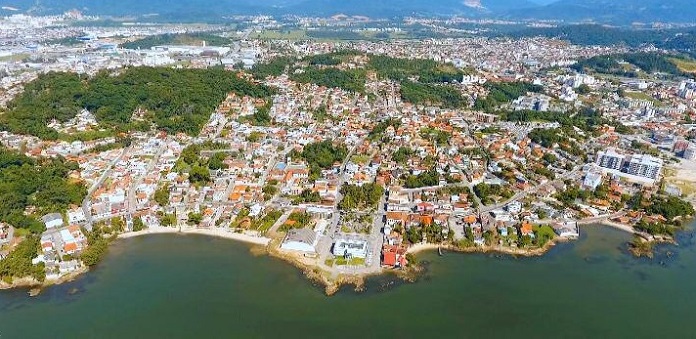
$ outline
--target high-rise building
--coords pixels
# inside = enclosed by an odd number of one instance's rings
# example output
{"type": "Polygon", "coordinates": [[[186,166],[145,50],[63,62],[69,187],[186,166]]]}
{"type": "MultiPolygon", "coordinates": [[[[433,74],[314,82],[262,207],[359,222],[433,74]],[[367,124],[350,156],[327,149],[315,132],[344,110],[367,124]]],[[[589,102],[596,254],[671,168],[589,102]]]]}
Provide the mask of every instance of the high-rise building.
{"type": "Polygon", "coordinates": [[[633,155],[627,159],[627,173],[633,175],[653,179],[657,179],[661,172],[662,166],[663,168],[663,163],[661,159],[648,155],[644,154],[642,155],[633,155]]]}

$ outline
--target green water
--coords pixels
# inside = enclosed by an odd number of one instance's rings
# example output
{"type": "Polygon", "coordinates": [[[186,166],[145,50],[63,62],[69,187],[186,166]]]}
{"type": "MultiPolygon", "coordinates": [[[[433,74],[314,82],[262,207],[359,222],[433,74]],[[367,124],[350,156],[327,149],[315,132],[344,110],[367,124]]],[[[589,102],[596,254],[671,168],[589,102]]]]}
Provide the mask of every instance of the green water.
{"type": "Polygon", "coordinates": [[[227,240],[195,236],[159,235],[121,241],[114,245],[110,254],[99,268],[71,283],[50,288],[37,297],[30,299],[25,291],[0,291],[0,338],[80,338],[221,337],[225,338],[276,337],[361,337],[404,338],[434,336],[440,338],[487,337],[513,338],[574,337],[678,338],[693,337],[692,313],[696,308],[696,294],[692,287],[696,278],[696,249],[689,233],[682,234],[679,248],[665,247],[654,261],[632,259],[621,247],[630,237],[612,228],[587,227],[580,241],[559,245],[542,258],[521,259],[492,255],[470,255],[447,253],[442,258],[431,252],[418,258],[427,261],[428,273],[417,283],[403,284],[386,275],[369,281],[367,291],[360,293],[347,289],[332,297],[326,297],[321,288],[306,281],[295,268],[268,257],[253,257],[245,245],[227,240]]]}

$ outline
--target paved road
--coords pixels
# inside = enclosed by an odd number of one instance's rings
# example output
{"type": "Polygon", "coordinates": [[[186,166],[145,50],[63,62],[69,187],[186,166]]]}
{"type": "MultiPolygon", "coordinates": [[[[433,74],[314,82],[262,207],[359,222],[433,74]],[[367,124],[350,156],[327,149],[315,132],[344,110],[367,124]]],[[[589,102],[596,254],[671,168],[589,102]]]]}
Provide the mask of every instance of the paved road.
{"type": "Polygon", "coordinates": [[[82,208],[86,218],[86,227],[88,230],[92,227],[93,220],[91,212],[91,197],[94,192],[100,187],[111,172],[113,166],[121,160],[126,155],[132,150],[132,145],[123,149],[122,153],[111,162],[107,168],[100,177],[88,190],[87,194],[84,199],[82,203],[82,208]]]}

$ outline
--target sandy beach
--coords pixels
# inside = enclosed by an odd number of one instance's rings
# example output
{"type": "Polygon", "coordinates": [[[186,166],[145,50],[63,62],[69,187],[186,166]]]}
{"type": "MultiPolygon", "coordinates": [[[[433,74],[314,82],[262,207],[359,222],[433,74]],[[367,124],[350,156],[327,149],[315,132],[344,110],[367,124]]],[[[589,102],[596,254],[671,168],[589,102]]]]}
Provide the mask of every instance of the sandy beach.
{"type": "Polygon", "coordinates": [[[270,242],[270,238],[248,234],[234,232],[218,228],[205,229],[193,228],[181,228],[183,229],[168,227],[157,227],[153,228],[149,228],[143,231],[123,233],[118,235],[118,239],[123,239],[147,235],[158,234],[196,234],[216,237],[240,241],[248,243],[266,246],[270,242]]]}
{"type": "Polygon", "coordinates": [[[407,250],[406,253],[412,254],[416,254],[425,251],[437,250],[438,248],[442,246],[442,245],[427,243],[423,243],[425,244],[418,244],[410,246],[407,250]]]}

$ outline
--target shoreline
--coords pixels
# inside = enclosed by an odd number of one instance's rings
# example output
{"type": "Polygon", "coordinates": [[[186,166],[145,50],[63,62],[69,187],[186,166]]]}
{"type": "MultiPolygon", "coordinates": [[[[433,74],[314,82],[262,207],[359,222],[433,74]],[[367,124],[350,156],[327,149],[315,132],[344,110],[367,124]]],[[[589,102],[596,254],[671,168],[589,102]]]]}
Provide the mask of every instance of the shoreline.
{"type": "MultiPolygon", "coordinates": [[[[191,234],[201,235],[232,240],[254,245],[267,246],[272,239],[265,237],[232,232],[221,229],[208,229],[186,228],[182,229],[167,227],[158,227],[156,228],[149,228],[143,231],[122,233],[117,235],[116,239],[127,239],[150,235],[169,234],[180,234],[184,235],[191,234]]],[[[12,283],[7,283],[0,280],[0,290],[5,290],[19,288],[28,288],[32,296],[37,294],[35,290],[39,290],[55,285],[59,285],[73,280],[89,271],[89,267],[83,265],[82,267],[56,279],[48,279],[42,282],[31,277],[15,278],[12,283]]]]}
{"type": "MultiPolygon", "coordinates": [[[[330,296],[338,292],[343,285],[354,285],[356,291],[364,290],[365,280],[370,277],[392,272],[401,277],[400,271],[382,268],[378,271],[369,273],[345,273],[326,270],[319,264],[310,261],[300,254],[283,252],[276,245],[271,238],[254,234],[238,233],[223,228],[193,228],[153,227],[141,231],[118,234],[117,239],[127,239],[150,235],[165,234],[194,234],[238,241],[254,245],[251,249],[252,255],[258,255],[262,254],[285,261],[299,269],[307,279],[324,287],[325,295],[330,296]]],[[[412,245],[406,250],[406,254],[416,255],[423,252],[434,251],[440,249],[460,253],[494,253],[505,255],[529,257],[542,256],[559,243],[577,240],[577,238],[562,238],[557,236],[541,247],[525,249],[498,245],[490,246],[476,246],[461,248],[449,243],[436,244],[430,243],[423,243],[412,245]]],[[[60,278],[40,282],[30,277],[17,278],[10,284],[0,281],[0,290],[19,288],[28,288],[32,296],[37,294],[44,288],[69,282],[89,271],[89,267],[85,266],[60,278]]],[[[630,226],[606,220],[596,223],[599,225],[624,231],[636,235],[641,235],[630,226]]],[[[643,239],[653,244],[664,243],[674,243],[674,239],[660,239],[660,241],[643,239]]],[[[413,267],[418,272],[418,263],[413,267]]]]}
{"type": "Polygon", "coordinates": [[[429,243],[413,245],[407,249],[406,253],[415,255],[423,252],[436,250],[440,248],[448,251],[462,253],[497,253],[507,255],[531,257],[544,255],[547,252],[558,243],[576,240],[572,238],[564,238],[556,237],[556,238],[549,240],[544,246],[536,248],[525,249],[501,246],[498,245],[494,246],[476,246],[462,248],[449,244],[433,244],[429,243]]]}
{"type": "Polygon", "coordinates": [[[272,248],[269,245],[266,249],[269,256],[286,262],[299,269],[305,278],[324,287],[324,292],[326,296],[331,296],[337,293],[342,286],[351,285],[355,286],[355,291],[362,291],[365,285],[365,281],[368,277],[384,274],[385,270],[381,268],[378,272],[358,274],[360,273],[353,274],[341,273],[327,271],[320,266],[306,261],[304,257],[298,253],[283,252],[278,248],[272,248]]]}
{"type": "Polygon", "coordinates": [[[161,227],[149,228],[143,231],[123,233],[118,235],[116,239],[126,239],[149,235],[166,234],[180,234],[184,235],[189,234],[195,234],[227,239],[234,240],[251,244],[266,246],[270,243],[271,239],[266,237],[253,235],[242,233],[237,233],[218,228],[202,229],[204,228],[183,228],[161,227]]]}
{"type": "Polygon", "coordinates": [[[29,289],[30,295],[33,296],[39,293],[43,289],[55,285],[59,285],[73,280],[85,273],[89,272],[89,267],[83,265],[83,266],[76,270],[56,279],[47,279],[42,282],[30,277],[18,278],[13,280],[13,283],[10,284],[0,281],[0,290],[5,290],[19,288],[25,288],[29,289]]]}

